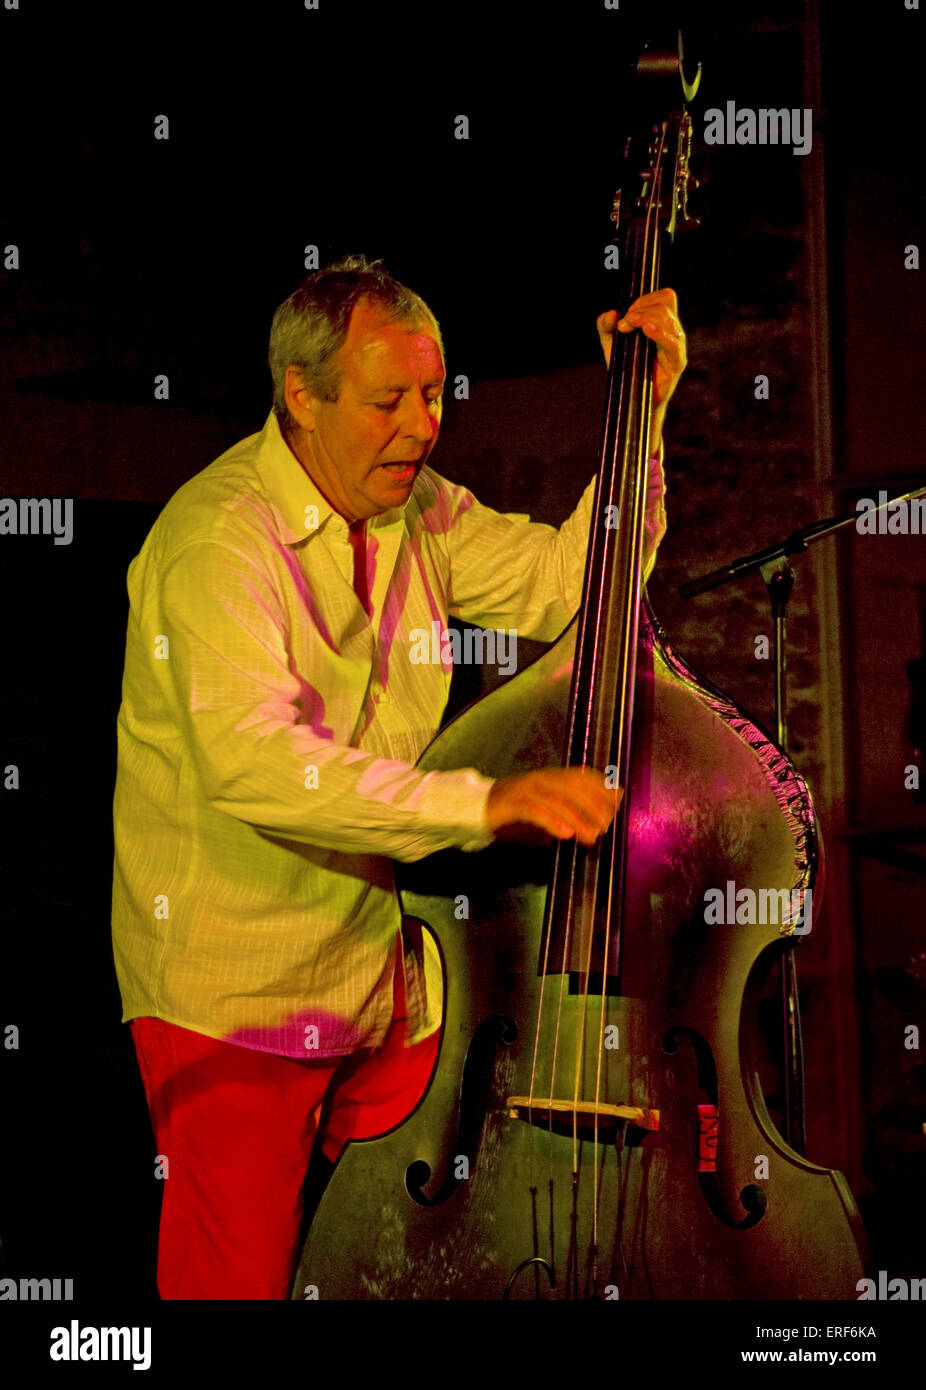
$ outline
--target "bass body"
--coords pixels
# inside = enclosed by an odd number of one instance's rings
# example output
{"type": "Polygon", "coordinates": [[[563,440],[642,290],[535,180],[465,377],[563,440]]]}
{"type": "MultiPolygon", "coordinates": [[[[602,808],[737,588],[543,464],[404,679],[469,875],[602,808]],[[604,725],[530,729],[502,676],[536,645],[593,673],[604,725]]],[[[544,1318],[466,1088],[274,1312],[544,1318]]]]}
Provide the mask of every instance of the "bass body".
{"type": "MultiPolygon", "coordinates": [[[[385,1136],[348,1145],[333,1173],[308,1234],[296,1287],[315,1286],[321,1299],[847,1299],[863,1276],[864,1231],[843,1175],[812,1163],[787,1145],[767,1114],[754,1048],[760,985],[801,919],[783,908],[775,921],[714,921],[705,904],[718,899],[770,904],[769,886],[787,889],[787,901],[810,905],[816,856],[814,813],[807,787],[779,749],[717,691],[700,682],[670,649],[646,607],[638,644],[631,773],[624,803],[627,866],[620,981],[538,973],[553,850],[497,843],[478,854],[444,853],[403,869],[403,910],[434,933],[443,963],[445,991],[440,1049],[429,1087],[411,1117],[385,1136]]],[[[538,661],[462,713],[438,735],[420,760],[422,770],[473,767],[496,778],[558,763],[564,747],[576,637],[575,622],[538,661]]]]}

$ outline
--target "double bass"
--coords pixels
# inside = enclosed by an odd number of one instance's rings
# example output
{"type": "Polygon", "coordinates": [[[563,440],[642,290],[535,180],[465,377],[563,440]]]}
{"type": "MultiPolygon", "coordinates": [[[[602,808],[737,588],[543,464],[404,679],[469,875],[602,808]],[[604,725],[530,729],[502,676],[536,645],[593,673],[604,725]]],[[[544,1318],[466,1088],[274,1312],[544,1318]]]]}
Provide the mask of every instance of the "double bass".
{"type": "MultiPolygon", "coordinates": [[[[581,612],[542,657],[448,723],[419,760],[423,771],[472,767],[495,779],[558,764],[602,769],[625,793],[610,830],[591,846],[495,843],[477,854],[446,851],[403,869],[402,912],[437,944],[444,989],[440,1046],[430,1084],[410,1118],[385,1135],[346,1146],[324,1191],[308,1233],[293,1297],[312,1286],[320,1299],[853,1299],[864,1270],[864,1233],[846,1180],[790,1148],[772,1122],[759,1081],[758,1000],[771,964],[793,947],[811,900],[818,862],[817,828],[809,788],[774,741],[675,653],[645,599],[642,566],[653,344],[636,332],[614,336],[581,612]],[[731,882],[740,890],[777,895],[782,914],[766,926],[714,921],[704,904],[731,882]]],[[[683,101],[625,153],[643,182],[630,207],[614,200],[625,304],[658,287],[662,246],[687,222],[691,120],[683,101]]],[[[690,101],[680,55],[647,54],[640,68],[677,74],[690,101]]]]}

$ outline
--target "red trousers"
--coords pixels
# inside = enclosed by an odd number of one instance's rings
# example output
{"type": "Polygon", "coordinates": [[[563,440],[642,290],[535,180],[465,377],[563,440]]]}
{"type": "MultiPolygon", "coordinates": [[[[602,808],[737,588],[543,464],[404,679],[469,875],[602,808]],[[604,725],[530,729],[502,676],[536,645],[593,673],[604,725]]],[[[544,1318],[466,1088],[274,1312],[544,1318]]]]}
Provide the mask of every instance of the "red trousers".
{"type": "Polygon", "coordinates": [[[393,1127],[409,1114],[426,1088],[437,1051],[438,1033],[409,1048],[405,1048],[404,990],[397,979],[395,1020],[382,1046],[342,1058],[312,1060],[292,1059],[226,1043],[149,1016],[132,1020],[131,1028],[159,1155],[165,1157],[156,1282],[162,1299],[288,1300],[299,1258],[304,1181],[317,1130],[321,1105],[330,1089],[330,1112],[318,1143],[332,1162],[349,1140],[373,1137],[393,1127]]]}

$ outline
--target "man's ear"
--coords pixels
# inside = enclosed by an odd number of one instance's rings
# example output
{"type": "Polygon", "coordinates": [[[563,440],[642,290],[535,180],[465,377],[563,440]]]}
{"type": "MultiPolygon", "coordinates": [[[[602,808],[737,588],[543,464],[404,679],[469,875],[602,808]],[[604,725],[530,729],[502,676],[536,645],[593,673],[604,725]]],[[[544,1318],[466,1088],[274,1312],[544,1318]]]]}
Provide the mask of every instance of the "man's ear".
{"type": "Polygon", "coordinates": [[[285,402],[290,414],[302,428],[311,431],[316,427],[315,413],[313,408],[314,398],[303,381],[302,368],[291,363],[286,370],[284,390],[285,402]]]}

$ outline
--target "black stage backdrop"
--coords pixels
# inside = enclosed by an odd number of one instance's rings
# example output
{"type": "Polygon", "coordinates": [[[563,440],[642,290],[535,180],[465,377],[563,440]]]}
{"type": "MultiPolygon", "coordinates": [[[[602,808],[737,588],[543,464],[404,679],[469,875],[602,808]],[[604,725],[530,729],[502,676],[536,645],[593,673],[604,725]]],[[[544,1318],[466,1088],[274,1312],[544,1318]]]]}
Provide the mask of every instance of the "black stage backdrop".
{"type": "MultiPolygon", "coordinates": [[[[146,1107],[113,973],[109,941],[112,785],[126,611],[125,570],[164,501],[187,478],[264,421],[270,402],[265,354],[271,311],[301,280],[312,247],[322,263],[351,250],[377,257],[433,304],[446,341],[449,378],[468,377],[469,399],[450,399],[433,465],[492,505],[558,524],[595,470],[603,377],[594,320],[615,298],[603,257],[631,70],[641,38],[684,27],[688,54],[704,63],[703,91],[693,106],[700,229],[677,242],[664,278],[678,290],[691,361],[666,425],[669,531],[649,593],[677,648],[759,720],[772,721],[772,673],[756,639],[771,633],[765,590],[757,577],[683,604],[680,583],[883,488],[898,493],[926,481],[922,252],[924,217],[920,107],[924,14],[909,0],[852,10],[834,3],[653,5],[644,1],[430,5],[329,0],[125,8],[2,0],[2,494],[73,499],[73,538],[0,535],[3,584],[2,789],[3,922],[0,991],[0,1278],[72,1278],[73,1302],[56,1304],[45,1322],[161,1319],[153,1277],[159,1195],[146,1107]],[[707,144],[705,109],[811,108],[811,149],[707,144]]],[[[829,849],[827,906],[798,953],[807,1050],[808,1154],[846,1172],[869,1230],[873,1270],[907,1281],[925,1277],[923,992],[926,979],[923,770],[926,571],[921,534],[863,536],[852,530],[797,561],[788,646],[792,752],[814,789],[829,849]]],[[[722,1309],[711,1339],[733,1361],[752,1341],[719,1329],[763,1320],[755,1311],[722,1309]]],[[[451,711],[482,687],[472,673],[455,681],[451,711]]],[[[21,1301],[2,1316],[11,1329],[28,1327],[21,1301]]],[[[44,1360],[46,1341],[24,1341],[33,1365],[44,1360]]],[[[848,1322],[873,1305],[849,1303],[838,1312],[848,1322]]]]}

